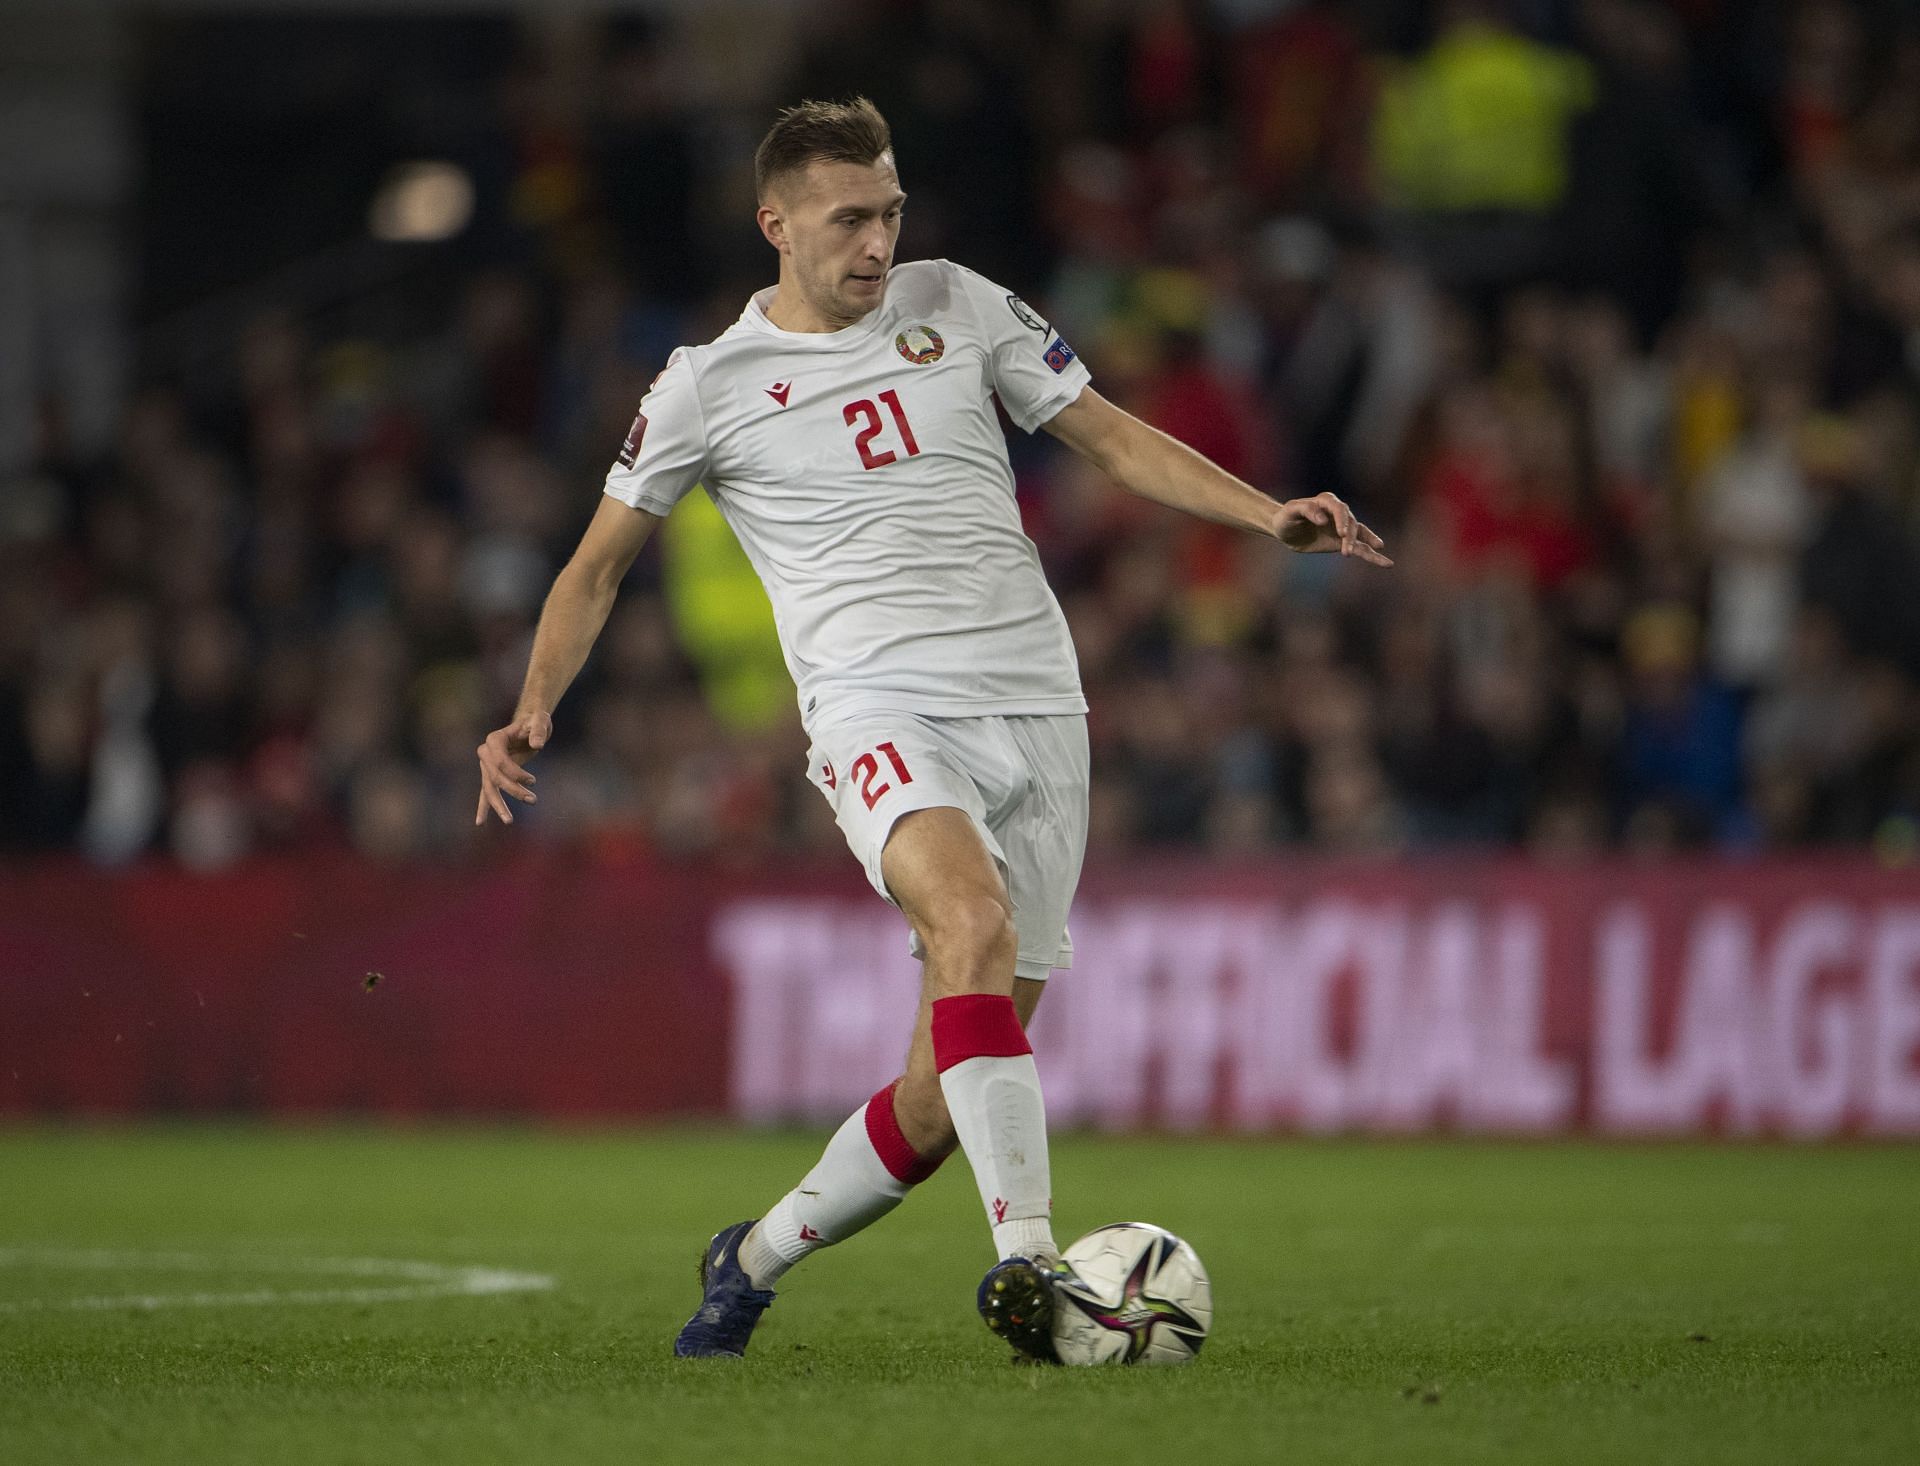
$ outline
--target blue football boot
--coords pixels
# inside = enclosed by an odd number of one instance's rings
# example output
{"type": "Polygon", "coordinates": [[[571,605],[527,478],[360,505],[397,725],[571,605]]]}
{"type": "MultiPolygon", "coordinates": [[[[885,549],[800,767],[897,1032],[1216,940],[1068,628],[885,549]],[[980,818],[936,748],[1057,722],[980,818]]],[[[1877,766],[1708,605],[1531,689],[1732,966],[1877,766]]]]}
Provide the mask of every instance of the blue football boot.
{"type": "Polygon", "coordinates": [[[675,1339],[674,1352],[680,1358],[741,1358],[761,1314],[776,1300],[774,1292],[755,1288],[738,1258],[739,1247],[758,1219],[749,1219],[723,1230],[712,1239],[699,1264],[699,1275],[703,1290],[703,1302],[675,1339]]]}
{"type": "Polygon", "coordinates": [[[988,1328],[1013,1346],[1019,1357],[1041,1363],[1058,1363],[1051,1332],[1055,1308],[1054,1285],[1070,1273],[1054,1259],[1037,1259],[1017,1256],[1000,1261],[986,1274],[978,1290],[977,1307],[988,1328]]]}

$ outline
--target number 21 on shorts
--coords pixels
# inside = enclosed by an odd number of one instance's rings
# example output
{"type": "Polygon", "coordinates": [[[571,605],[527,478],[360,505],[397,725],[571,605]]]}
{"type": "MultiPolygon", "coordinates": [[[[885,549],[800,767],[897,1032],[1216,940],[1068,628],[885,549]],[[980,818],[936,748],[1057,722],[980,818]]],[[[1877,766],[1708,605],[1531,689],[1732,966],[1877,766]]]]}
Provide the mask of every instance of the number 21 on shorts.
{"type": "MultiPolygon", "coordinates": [[[[874,785],[881,769],[876,754],[884,754],[900,785],[913,783],[912,775],[892,741],[877,743],[874,751],[862,754],[851,763],[848,773],[856,781],[865,806],[871,810],[879,800],[895,786],[891,782],[874,785]]],[[[823,770],[828,789],[836,788],[838,780],[829,762],[823,770]]]]}

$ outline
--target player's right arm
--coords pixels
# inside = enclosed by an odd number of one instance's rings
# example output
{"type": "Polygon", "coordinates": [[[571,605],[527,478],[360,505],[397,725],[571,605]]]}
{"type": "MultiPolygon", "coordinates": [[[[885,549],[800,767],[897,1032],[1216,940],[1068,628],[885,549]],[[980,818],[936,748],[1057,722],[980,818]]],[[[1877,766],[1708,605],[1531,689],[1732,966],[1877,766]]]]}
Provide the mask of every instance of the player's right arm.
{"type": "Polygon", "coordinates": [[[676,351],[644,397],[619,456],[606,480],[605,495],[575,554],[557,578],[540,616],[523,690],[510,724],[489,734],[477,750],[482,781],[475,825],[483,824],[489,807],[507,825],[513,817],[503,795],[530,804],[536,802],[525,763],[550,739],[552,713],[579,672],[608,617],[620,583],[656,525],[702,477],[707,467],[706,430],[693,368],[684,351],[676,351]]]}
{"type": "Polygon", "coordinates": [[[621,582],[660,519],[653,514],[605,496],[574,555],[556,578],[539,619],[523,689],[510,724],[491,732],[477,750],[482,785],[475,823],[482,824],[490,807],[503,823],[513,823],[503,794],[530,804],[537,801],[531,786],[536,780],[524,765],[545,744],[551,733],[551,714],[579,672],[610,613],[621,582]]]}

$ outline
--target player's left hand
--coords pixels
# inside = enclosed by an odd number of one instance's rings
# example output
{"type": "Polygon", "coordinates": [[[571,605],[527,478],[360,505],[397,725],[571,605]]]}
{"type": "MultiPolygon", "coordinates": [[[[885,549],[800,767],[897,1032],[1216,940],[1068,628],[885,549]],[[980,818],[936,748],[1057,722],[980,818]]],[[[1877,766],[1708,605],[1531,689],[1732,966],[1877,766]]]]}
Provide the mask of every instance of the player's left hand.
{"type": "Polygon", "coordinates": [[[1384,554],[1384,543],[1378,535],[1361,523],[1345,503],[1333,493],[1322,493],[1313,497],[1289,500],[1281,504],[1276,526],[1276,536],[1293,550],[1304,553],[1335,552],[1382,566],[1391,566],[1394,562],[1384,554]]]}

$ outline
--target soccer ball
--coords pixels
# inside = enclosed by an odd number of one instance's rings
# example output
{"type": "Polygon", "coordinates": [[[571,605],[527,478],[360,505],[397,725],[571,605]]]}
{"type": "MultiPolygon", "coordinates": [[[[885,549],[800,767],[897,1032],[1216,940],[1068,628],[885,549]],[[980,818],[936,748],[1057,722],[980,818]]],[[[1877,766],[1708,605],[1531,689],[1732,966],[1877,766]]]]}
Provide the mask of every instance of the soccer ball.
{"type": "Polygon", "coordinates": [[[1102,1226],[1066,1248],[1062,1261],[1075,1275],[1057,1285],[1052,1334],[1056,1353],[1063,1364],[1179,1364],[1189,1361],[1205,1342],[1213,1317],[1209,1275],[1189,1243],[1156,1225],[1136,1222],[1102,1226]]]}

